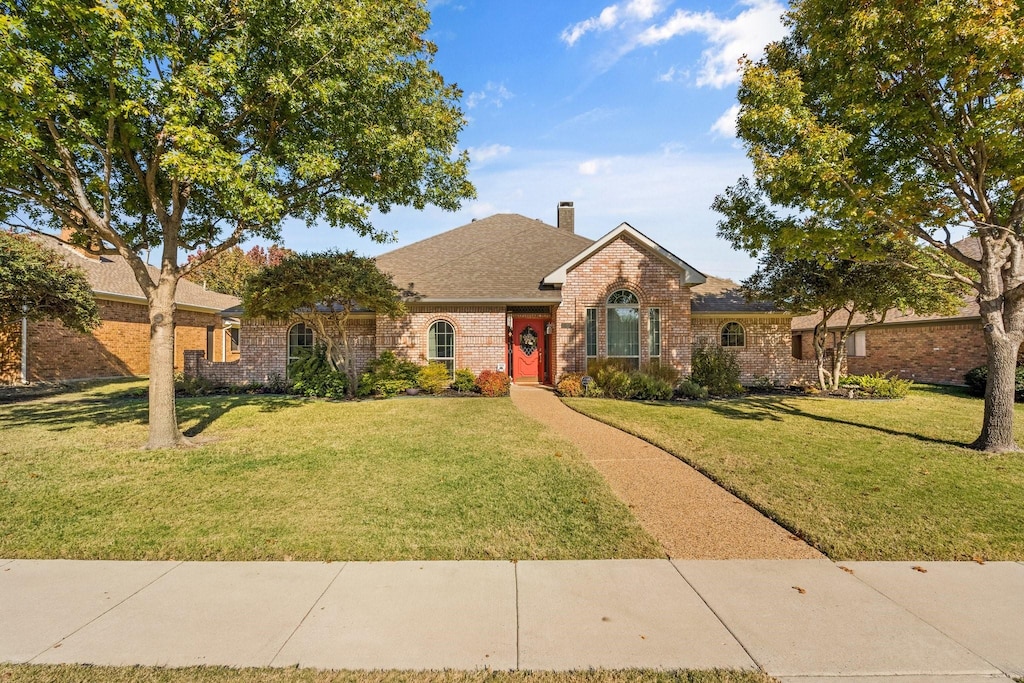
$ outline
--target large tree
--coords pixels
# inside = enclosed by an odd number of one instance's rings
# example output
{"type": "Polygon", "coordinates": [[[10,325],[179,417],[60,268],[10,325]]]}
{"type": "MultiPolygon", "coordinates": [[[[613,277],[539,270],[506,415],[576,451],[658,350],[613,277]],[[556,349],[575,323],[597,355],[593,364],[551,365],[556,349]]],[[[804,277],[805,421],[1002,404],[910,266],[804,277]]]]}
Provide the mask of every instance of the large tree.
{"type": "Polygon", "coordinates": [[[243,308],[247,316],[279,321],[300,320],[316,331],[318,342],[326,346],[326,358],[332,369],[348,376],[347,393],[353,396],[358,383],[350,327],[353,314],[376,314],[396,318],[407,312],[401,296],[405,294],[393,282],[390,276],[380,271],[373,258],[357,256],[354,252],[328,251],[323,253],[290,255],[275,266],[261,270],[247,280],[243,298],[243,308]]]}
{"type": "Polygon", "coordinates": [[[964,282],[977,292],[990,373],[981,432],[975,447],[994,452],[1017,449],[1013,433],[1014,368],[1024,332],[1024,37],[1024,4],[1005,0],[973,0],[968,2],[881,0],[794,0],[786,17],[790,35],[767,48],[763,58],[745,65],[739,96],[738,132],[754,165],[754,184],[739,183],[725,194],[733,213],[726,219],[743,225],[743,246],[754,251],[766,246],[797,256],[810,250],[859,259],[876,259],[887,245],[929,246],[955,260],[962,268],[934,268],[936,274],[964,282]]]}
{"type": "Polygon", "coordinates": [[[83,271],[70,265],[56,253],[35,242],[27,236],[0,229],[0,328],[24,319],[31,321],[46,320],[57,320],[70,329],[81,332],[86,332],[96,327],[100,321],[92,289],[83,271]]]}
{"type": "Polygon", "coordinates": [[[459,92],[431,68],[435,46],[424,39],[430,18],[422,0],[125,0],[119,1],[9,0],[0,5],[0,220],[20,220],[38,226],[74,228],[89,238],[100,238],[129,262],[148,300],[150,324],[149,448],[186,444],[176,422],[173,386],[173,333],[178,279],[249,237],[278,238],[281,221],[290,217],[315,225],[346,227],[381,240],[390,236],[369,223],[372,208],[386,212],[395,205],[455,207],[474,192],[466,178],[468,158],[452,154],[465,119],[458,107],[459,92]],[[152,277],[140,255],[154,248],[159,255],[158,275],[152,277]],[[182,254],[201,250],[203,256],[181,265],[182,254]]]}
{"type": "Polygon", "coordinates": [[[743,282],[743,289],[748,298],[772,301],[777,307],[798,314],[814,314],[818,317],[812,334],[819,385],[822,390],[838,389],[847,355],[846,344],[851,335],[866,328],[883,323],[890,311],[913,312],[926,315],[935,313],[952,314],[962,307],[965,290],[961,283],[921,277],[920,272],[894,259],[866,263],[840,259],[826,253],[815,259],[809,254],[796,258],[777,252],[768,252],[760,256],[757,271],[743,282]],[[829,330],[834,336],[829,358],[829,330]]]}
{"type": "Polygon", "coordinates": [[[188,256],[189,262],[202,259],[203,263],[189,272],[188,279],[213,291],[242,297],[246,280],[264,268],[277,265],[287,256],[293,254],[292,250],[274,244],[265,249],[258,244],[246,251],[237,246],[222,252],[212,259],[204,259],[205,253],[201,251],[188,256]]]}

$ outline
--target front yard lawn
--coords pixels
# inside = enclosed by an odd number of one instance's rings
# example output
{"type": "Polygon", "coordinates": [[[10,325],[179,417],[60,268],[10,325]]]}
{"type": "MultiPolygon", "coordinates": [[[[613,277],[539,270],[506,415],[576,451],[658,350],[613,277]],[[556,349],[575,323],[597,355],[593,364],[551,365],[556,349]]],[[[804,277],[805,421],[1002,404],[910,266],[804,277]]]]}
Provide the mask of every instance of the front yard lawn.
{"type": "Polygon", "coordinates": [[[140,451],[146,439],[146,402],[133,396],[143,384],[107,384],[78,392],[0,407],[0,557],[23,558],[226,560],[360,560],[537,559],[663,557],[664,553],[574,448],[521,415],[507,399],[452,399],[418,398],[340,403],[280,397],[224,396],[178,400],[182,426],[205,444],[188,450],[140,451]]]}
{"type": "MultiPolygon", "coordinates": [[[[679,456],[811,543],[835,560],[1024,560],[1024,454],[989,456],[960,446],[976,439],[982,418],[983,402],[954,389],[919,386],[903,401],[843,400],[806,397],[758,396],[696,404],[663,405],[596,399],[570,399],[565,402],[579,411],[637,435],[679,456]]],[[[1018,443],[1024,444],[1024,407],[1017,406],[1018,443]]]]}

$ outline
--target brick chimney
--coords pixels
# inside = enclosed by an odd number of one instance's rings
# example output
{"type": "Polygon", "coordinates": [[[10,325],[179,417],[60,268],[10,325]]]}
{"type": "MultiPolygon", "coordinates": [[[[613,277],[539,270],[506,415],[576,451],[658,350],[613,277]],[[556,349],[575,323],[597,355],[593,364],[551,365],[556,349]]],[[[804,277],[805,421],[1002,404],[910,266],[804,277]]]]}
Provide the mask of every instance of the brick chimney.
{"type": "Polygon", "coordinates": [[[559,202],[557,213],[557,228],[566,230],[570,233],[574,233],[574,203],[570,201],[559,202]]]}

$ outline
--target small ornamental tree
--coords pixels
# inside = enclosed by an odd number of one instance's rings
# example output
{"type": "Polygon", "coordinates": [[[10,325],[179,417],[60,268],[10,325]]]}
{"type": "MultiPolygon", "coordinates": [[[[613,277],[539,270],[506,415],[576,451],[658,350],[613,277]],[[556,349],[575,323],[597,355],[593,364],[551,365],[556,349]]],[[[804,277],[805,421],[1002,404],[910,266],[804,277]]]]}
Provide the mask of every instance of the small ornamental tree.
{"type": "Polygon", "coordinates": [[[781,251],[762,254],[756,272],[742,283],[745,295],[751,299],[769,300],[780,309],[797,314],[818,314],[813,336],[819,386],[824,390],[837,389],[847,354],[846,343],[851,334],[870,326],[884,323],[889,310],[910,311],[925,315],[937,313],[954,314],[962,305],[966,288],[957,282],[921,277],[921,273],[897,261],[855,262],[825,255],[820,258],[787,258],[781,251]],[[830,366],[826,367],[829,325],[837,329],[830,366]],[[864,321],[854,324],[859,313],[864,321]]]}
{"type": "Polygon", "coordinates": [[[372,210],[388,211],[395,206],[456,208],[474,192],[467,179],[468,156],[454,153],[464,118],[457,104],[460,92],[431,67],[436,47],[424,38],[431,20],[423,0],[80,0],[14,0],[0,3],[0,222],[22,221],[42,230],[74,229],[89,243],[101,241],[126,260],[147,299],[150,325],[149,448],[175,447],[189,443],[177,426],[173,380],[175,297],[178,280],[233,246],[252,238],[278,239],[280,224],[289,217],[313,226],[347,228],[382,241],[392,236],[368,222],[372,210]],[[158,268],[152,275],[142,255],[155,252],[158,268]],[[203,254],[183,264],[184,253],[203,254]]]}
{"type": "Polygon", "coordinates": [[[1018,451],[1014,433],[1015,366],[1024,334],[1024,30],[1024,3],[1011,0],[973,0],[969,2],[908,2],[904,0],[792,0],[785,20],[790,32],[783,40],[770,44],[761,58],[745,64],[739,94],[737,132],[753,165],[754,184],[737,184],[727,193],[744,220],[743,242],[759,251],[763,246],[795,256],[830,251],[854,259],[875,260],[891,244],[917,249],[926,245],[956,261],[961,268],[951,269],[936,261],[933,272],[965,283],[977,293],[989,371],[983,421],[975,447],[991,452],[1018,451]],[[976,239],[966,242],[957,239],[964,233],[976,239]]]}
{"type": "Polygon", "coordinates": [[[34,242],[26,236],[0,229],[0,327],[14,323],[23,318],[33,321],[56,320],[71,330],[86,332],[99,325],[99,314],[91,287],[82,271],[69,265],[56,253],[34,242]]]}
{"type": "Polygon", "coordinates": [[[300,320],[315,330],[319,342],[325,346],[327,359],[333,370],[344,373],[348,376],[347,391],[351,397],[358,386],[349,326],[353,314],[370,312],[395,319],[406,312],[399,288],[394,285],[390,277],[379,270],[373,258],[357,256],[353,251],[342,252],[337,250],[320,253],[290,255],[275,266],[268,267],[248,279],[243,296],[243,307],[246,316],[279,321],[300,320]]]}
{"type": "Polygon", "coordinates": [[[238,297],[242,296],[246,279],[265,267],[277,265],[287,256],[295,252],[275,244],[266,249],[258,245],[245,252],[237,245],[208,260],[202,251],[188,256],[188,263],[203,261],[200,265],[191,271],[187,279],[210,290],[238,297]]]}

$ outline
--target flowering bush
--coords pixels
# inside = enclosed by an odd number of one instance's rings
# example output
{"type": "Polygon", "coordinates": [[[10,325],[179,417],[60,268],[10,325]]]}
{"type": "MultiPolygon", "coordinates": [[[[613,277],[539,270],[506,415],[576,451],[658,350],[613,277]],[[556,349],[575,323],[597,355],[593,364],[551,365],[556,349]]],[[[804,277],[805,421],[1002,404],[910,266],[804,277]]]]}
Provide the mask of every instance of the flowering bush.
{"type": "Polygon", "coordinates": [[[511,383],[511,378],[506,373],[485,370],[480,373],[475,382],[475,385],[484,396],[493,397],[504,396],[508,395],[511,383]]]}
{"type": "Polygon", "coordinates": [[[570,397],[577,397],[584,395],[584,388],[582,382],[583,375],[578,373],[564,373],[558,380],[556,384],[556,390],[561,396],[570,397]]]}

